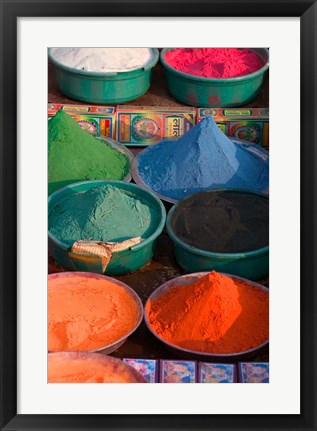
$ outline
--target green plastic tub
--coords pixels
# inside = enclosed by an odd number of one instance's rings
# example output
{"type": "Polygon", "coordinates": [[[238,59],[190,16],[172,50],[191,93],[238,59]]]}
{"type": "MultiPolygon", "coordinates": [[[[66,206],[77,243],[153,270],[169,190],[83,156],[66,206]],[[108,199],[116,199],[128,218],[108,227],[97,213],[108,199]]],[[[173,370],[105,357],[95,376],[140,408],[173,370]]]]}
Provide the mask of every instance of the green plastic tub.
{"type": "Polygon", "coordinates": [[[231,78],[218,79],[216,78],[207,78],[195,76],[185,73],[179,71],[170,66],[165,60],[165,53],[173,48],[164,48],[160,54],[160,59],[165,69],[167,85],[168,89],[172,96],[179,101],[188,105],[199,107],[235,107],[243,105],[256,98],[260,91],[264,80],[265,74],[269,66],[269,51],[265,48],[254,48],[253,51],[257,52],[263,59],[265,63],[263,67],[257,71],[247,75],[231,78]]]}
{"type": "MultiPolygon", "coordinates": [[[[177,207],[184,199],[172,207],[167,215],[166,226],[168,234],[174,243],[174,252],[176,259],[179,264],[187,273],[191,273],[215,270],[219,272],[231,274],[252,280],[261,280],[269,274],[269,246],[247,252],[239,253],[216,253],[196,248],[184,242],[177,237],[171,227],[171,223],[174,212],[177,207]]],[[[249,192],[238,190],[229,190],[232,192],[255,194],[262,196],[266,199],[270,199],[266,195],[259,193],[249,192]]],[[[211,190],[215,192],[219,190],[211,190]]]]}
{"type": "Polygon", "coordinates": [[[146,93],[150,86],[151,74],[152,69],[159,59],[159,51],[155,48],[150,48],[153,55],[151,61],[142,68],[126,72],[94,72],[81,70],[66,66],[56,61],[52,55],[52,48],[48,48],[48,55],[49,61],[54,65],[55,77],[57,85],[62,93],[73,99],[89,103],[104,104],[115,104],[127,102],[134,100],[146,93]]]}
{"type": "MultiPolygon", "coordinates": [[[[133,196],[138,198],[156,208],[160,216],[160,220],[157,226],[153,226],[153,230],[150,236],[140,243],[133,246],[126,250],[113,253],[105,273],[111,275],[118,275],[128,273],[140,268],[146,264],[154,255],[157,239],[164,227],[166,219],[166,212],[163,204],[155,195],[133,184],[120,181],[113,181],[99,180],[97,181],[85,181],[72,184],[61,189],[53,193],[48,200],[48,214],[50,214],[51,209],[63,199],[74,192],[84,192],[95,186],[109,184],[122,190],[128,191],[133,196]]],[[[79,271],[85,271],[103,274],[101,260],[98,256],[89,256],[75,255],[67,244],[60,241],[48,231],[48,249],[50,254],[60,266],[68,270],[79,271]]],[[[124,218],[121,222],[124,222],[124,218]]]]}

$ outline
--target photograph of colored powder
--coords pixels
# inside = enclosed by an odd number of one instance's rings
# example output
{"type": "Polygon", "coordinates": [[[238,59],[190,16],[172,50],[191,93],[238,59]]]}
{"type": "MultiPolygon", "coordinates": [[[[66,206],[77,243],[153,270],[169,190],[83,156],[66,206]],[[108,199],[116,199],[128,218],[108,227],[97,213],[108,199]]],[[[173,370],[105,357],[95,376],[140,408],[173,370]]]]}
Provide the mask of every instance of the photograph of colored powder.
{"type": "MultiPolygon", "coordinates": [[[[269,361],[269,297],[268,286],[269,206],[269,73],[269,48],[158,48],[160,59],[151,72],[147,92],[128,102],[99,103],[90,98],[88,87],[95,85],[93,75],[107,72],[106,84],[111,88],[99,87],[95,93],[119,96],[119,76],[139,87],[136,70],[146,74],[157,48],[127,48],[59,47],[50,49],[48,59],[48,196],[64,187],[64,192],[48,199],[48,304],[46,329],[48,337],[48,383],[194,383],[237,382],[238,360],[269,361]],[[73,82],[79,93],[73,97],[61,83],[55,61],[78,72],[78,78],[92,74],[86,83],[73,82]],[[257,277],[257,261],[249,262],[250,273],[244,273],[243,263],[248,264],[248,255],[265,248],[267,268],[257,277]],[[222,254],[221,270],[203,264],[206,252],[222,254]],[[182,266],[180,242],[194,255],[188,266],[182,266]],[[240,253],[241,261],[230,262],[226,254],[240,253]],[[166,210],[172,210],[170,202],[177,203],[166,226],[166,210]],[[150,190],[159,204],[145,197],[150,190]],[[132,239],[122,252],[122,243],[132,239]],[[190,273],[205,270],[203,276],[190,273]],[[245,278],[252,276],[259,284],[245,278]],[[125,290],[120,281],[131,287],[125,290]],[[131,177],[137,185],[127,183],[131,177]],[[70,186],[81,181],[82,186],[70,186]],[[166,343],[171,345],[172,356],[166,343]]],[[[124,97],[128,98],[130,91],[127,87],[124,97]]]]}
{"type": "Polygon", "coordinates": [[[242,49],[232,48],[177,48],[166,52],[165,57],[165,61],[173,68],[181,72],[196,76],[208,78],[229,78],[247,75],[261,69],[264,65],[264,60],[253,50],[246,48],[242,49]]]}

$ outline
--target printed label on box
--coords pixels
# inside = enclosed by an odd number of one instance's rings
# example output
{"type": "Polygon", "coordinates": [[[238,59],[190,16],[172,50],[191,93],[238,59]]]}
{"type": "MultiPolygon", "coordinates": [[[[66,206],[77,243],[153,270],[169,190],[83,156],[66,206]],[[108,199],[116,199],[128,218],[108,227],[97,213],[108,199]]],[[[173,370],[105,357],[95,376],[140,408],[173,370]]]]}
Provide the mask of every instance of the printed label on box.
{"type": "Polygon", "coordinates": [[[198,367],[198,383],[234,383],[236,380],[236,370],[234,364],[219,364],[199,362],[198,367]]]}
{"type": "Polygon", "coordinates": [[[202,118],[210,115],[214,117],[220,117],[247,118],[251,117],[255,119],[259,119],[268,120],[269,116],[269,108],[249,108],[245,109],[223,108],[198,108],[197,117],[197,122],[199,122],[202,118]]]}
{"type": "Polygon", "coordinates": [[[245,140],[257,144],[261,144],[263,140],[263,122],[249,121],[242,121],[238,122],[233,121],[230,124],[229,136],[234,137],[238,139],[245,140]]]}
{"type": "Polygon", "coordinates": [[[157,360],[145,359],[136,359],[124,358],[123,361],[127,363],[134,368],[144,376],[148,382],[149,383],[156,383],[158,380],[158,362],[157,360]]]}
{"type": "Polygon", "coordinates": [[[195,125],[196,119],[196,111],[190,107],[188,111],[181,110],[157,109],[149,107],[123,107],[119,106],[117,112],[117,132],[116,136],[118,141],[123,144],[128,145],[145,146],[153,144],[163,139],[176,139],[188,131],[195,125]]]}
{"type": "Polygon", "coordinates": [[[269,363],[249,362],[251,363],[239,363],[239,383],[269,383],[269,363]]]}
{"type": "Polygon", "coordinates": [[[249,141],[247,142],[255,143],[267,148],[269,145],[269,108],[231,109],[227,108],[198,108],[197,113],[197,123],[207,116],[211,115],[214,119],[220,129],[229,137],[249,141]]]}
{"type": "Polygon", "coordinates": [[[192,361],[162,360],[160,364],[161,368],[161,383],[196,383],[196,362],[192,361]]]}
{"type": "Polygon", "coordinates": [[[74,118],[84,130],[91,134],[109,137],[113,139],[115,138],[115,107],[76,105],[48,104],[48,113],[49,119],[55,115],[58,110],[62,109],[74,118]]]}
{"type": "Polygon", "coordinates": [[[49,114],[55,114],[57,111],[61,109],[67,112],[80,113],[89,113],[89,114],[93,113],[103,115],[108,114],[112,115],[115,114],[115,107],[109,106],[99,106],[95,105],[91,106],[85,105],[71,105],[55,104],[49,103],[48,106],[48,110],[49,114]]]}

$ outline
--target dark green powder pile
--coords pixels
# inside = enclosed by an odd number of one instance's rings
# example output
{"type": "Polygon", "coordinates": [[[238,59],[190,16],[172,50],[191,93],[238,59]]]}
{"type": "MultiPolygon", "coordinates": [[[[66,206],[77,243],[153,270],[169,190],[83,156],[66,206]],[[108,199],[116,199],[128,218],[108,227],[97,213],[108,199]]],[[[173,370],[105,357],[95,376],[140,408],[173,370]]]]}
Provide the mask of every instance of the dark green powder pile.
{"type": "Polygon", "coordinates": [[[76,121],[61,109],[48,123],[48,193],[50,194],[60,188],[72,183],[85,180],[97,180],[106,179],[121,180],[129,173],[129,161],[128,157],[114,149],[106,142],[97,139],[82,129],[76,121]]]}

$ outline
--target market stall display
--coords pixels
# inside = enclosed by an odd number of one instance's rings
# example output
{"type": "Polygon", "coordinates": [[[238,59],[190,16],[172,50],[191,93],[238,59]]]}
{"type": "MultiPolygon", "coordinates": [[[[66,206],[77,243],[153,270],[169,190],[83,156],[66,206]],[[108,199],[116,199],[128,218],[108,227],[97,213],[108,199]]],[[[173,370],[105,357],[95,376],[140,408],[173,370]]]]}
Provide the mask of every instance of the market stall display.
{"type": "Polygon", "coordinates": [[[49,352],[49,359],[56,355],[55,370],[48,381],[182,383],[199,383],[268,382],[269,305],[268,282],[268,252],[269,162],[268,147],[268,102],[243,106],[259,94],[267,96],[268,49],[245,49],[225,48],[161,49],[161,64],[156,65],[159,55],[156,48],[50,48],[48,57],[54,70],[55,83],[66,95],[90,104],[81,104],[54,93],[49,83],[49,180],[50,186],[48,203],[49,283],[49,352]],[[176,99],[196,108],[181,105],[158,85],[158,76],[172,95],[170,67],[178,78],[183,75],[195,81],[213,80],[225,83],[222,96],[227,96],[238,103],[223,102],[219,106],[206,89],[184,101],[189,82],[173,84],[176,99]],[[241,84],[243,88],[239,102],[231,80],[241,84]],[[124,75],[129,89],[116,86],[124,75]],[[97,142],[103,145],[103,154],[94,152],[97,142]],[[65,377],[65,371],[69,365],[78,369],[65,377]],[[265,377],[257,364],[267,364],[265,377]],[[105,372],[101,358],[110,358],[105,372]],[[65,175],[59,184],[54,175],[65,175]],[[77,86],[78,94],[72,93],[72,84],[77,86]],[[143,84],[135,78],[141,73],[143,84]],[[133,104],[118,105],[133,99],[133,104]],[[91,105],[105,102],[111,106],[91,105]],[[257,363],[240,362],[255,359],[257,363]],[[52,281],[60,284],[52,289],[52,281]],[[198,98],[204,93],[208,100],[198,98]],[[95,90],[89,97],[90,86],[95,90]],[[230,110],[225,106],[239,106],[230,110]]]}

